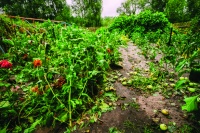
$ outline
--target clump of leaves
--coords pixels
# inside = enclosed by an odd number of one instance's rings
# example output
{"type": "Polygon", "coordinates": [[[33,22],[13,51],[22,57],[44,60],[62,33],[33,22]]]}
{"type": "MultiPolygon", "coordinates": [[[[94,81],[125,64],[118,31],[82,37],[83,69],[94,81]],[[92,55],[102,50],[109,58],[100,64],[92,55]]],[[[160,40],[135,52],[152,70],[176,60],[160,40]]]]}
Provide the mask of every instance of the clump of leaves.
{"type": "Polygon", "coordinates": [[[194,96],[185,98],[184,97],[185,105],[182,106],[182,110],[186,110],[188,112],[194,111],[198,110],[198,106],[199,98],[200,95],[198,95],[194,96]]]}
{"type": "Polygon", "coordinates": [[[168,20],[163,13],[159,12],[154,13],[149,10],[145,10],[147,11],[141,12],[141,13],[137,15],[125,16],[121,16],[115,19],[113,23],[110,25],[109,30],[112,31],[114,30],[123,31],[130,36],[131,36],[132,33],[136,32],[140,33],[155,32],[158,30],[161,30],[162,32],[167,28],[169,27],[169,22],[168,20]]]}
{"type": "MultiPolygon", "coordinates": [[[[27,31],[28,27],[26,27],[26,32],[17,31],[16,36],[10,39],[8,43],[12,44],[7,53],[3,54],[3,59],[7,59],[12,62],[12,70],[0,68],[0,85],[1,91],[0,112],[2,112],[0,116],[0,129],[4,129],[7,125],[7,131],[24,132],[30,132],[34,130],[37,125],[46,126],[54,126],[58,123],[62,123],[69,127],[73,126],[72,122],[77,120],[81,115],[85,111],[92,107],[94,103],[93,99],[98,93],[108,70],[110,69],[109,65],[118,61],[119,57],[118,46],[123,43],[120,39],[120,35],[116,33],[111,34],[105,30],[99,30],[95,33],[93,33],[75,26],[64,27],[61,25],[56,25],[47,20],[47,22],[35,25],[35,32],[32,33],[27,31]]],[[[16,24],[21,24],[18,20],[16,24]]],[[[3,41],[7,40],[5,37],[3,41]]],[[[31,28],[33,26],[29,24],[31,28]]]]}

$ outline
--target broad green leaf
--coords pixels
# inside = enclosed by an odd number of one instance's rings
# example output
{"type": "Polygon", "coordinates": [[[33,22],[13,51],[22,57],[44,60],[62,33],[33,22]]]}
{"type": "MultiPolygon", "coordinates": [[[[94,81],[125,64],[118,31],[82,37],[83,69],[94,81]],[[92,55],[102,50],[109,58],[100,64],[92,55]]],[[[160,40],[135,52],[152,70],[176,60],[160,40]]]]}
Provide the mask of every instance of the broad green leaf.
{"type": "Polygon", "coordinates": [[[89,71],[89,73],[90,77],[91,77],[98,74],[100,72],[96,70],[92,70],[94,71],[89,71]]]}
{"type": "Polygon", "coordinates": [[[104,93],[105,98],[106,97],[110,97],[108,98],[112,101],[117,101],[118,98],[116,96],[113,92],[108,92],[104,93]]]}
{"type": "Polygon", "coordinates": [[[90,122],[93,123],[97,121],[98,119],[98,115],[94,114],[90,117],[90,122]]]}
{"type": "Polygon", "coordinates": [[[102,112],[106,112],[109,108],[109,105],[103,102],[104,103],[100,103],[102,104],[98,107],[100,108],[102,112]]]}
{"type": "Polygon", "coordinates": [[[2,86],[8,87],[12,84],[8,83],[0,83],[0,86],[2,86]]]}
{"type": "Polygon", "coordinates": [[[187,110],[187,112],[189,112],[193,111],[198,110],[198,106],[197,99],[199,95],[191,97],[189,97],[184,99],[184,100],[186,103],[186,104],[182,106],[182,110],[187,110]]]}
{"type": "Polygon", "coordinates": [[[191,57],[190,58],[191,63],[193,60],[194,62],[195,57],[196,59],[199,51],[194,51],[191,57]]]}
{"type": "Polygon", "coordinates": [[[40,119],[35,119],[37,120],[33,123],[32,123],[31,127],[28,128],[24,130],[24,133],[32,133],[36,128],[35,127],[39,124],[40,124],[42,120],[42,116],[40,119]]]}
{"type": "Polygon", "coordinates": [[[5,108],[10,106],[10,105],[9,101],[1,101],[0,104],[0,108],[5,108]]]}
{"type": "Polygon", "coordinates": [[[59,115],[57,120],[59,120],[61,122],[66,122],[66,121],[68,117],[68,113],[66,112],[64,112],[59,115]]]}
{"type": "Polygon", "coordinates": [[[7,111],[12,114],[17,115],[17,112],[13,109],[7,111]]]}
{"type": "Polygon", "coordinates": [[[3,42],[9,44],[13,46],[14,44],[15,43],[11,40],[7,39],[3,39],[3,42]]]}
{"type": "Polygon", "coordinates": [[[178,72],[184,67],[187,61],[188,60],[184,60],[180,62],[179,63],[177,67],[176,67],[175,71],[178,72]]]}
{"type": "Polygon", "coordinates": [[[76,108],[76,103],[72,100],[70,100],[71,104],[72,107],[75,108],[76,108]]]}
{"type": "Polygon", "coordinates": [[[178,89],[184,84],[188,81],[186,80],[178,80],[180,81],[176,82],[175,88],[178,89]]]}
{"type": "Polygon", "coordinates": [[[6,131],[7,127],[2,128],[4,129],[0,129],[0,133],[6,133],[6,131]]]}
{"type": "Polygon", "coordinates": [[[22,127],[17,125],[17,127],[16,125],[13,131],[13,133],[17,133],[22,132],[22,127]]]}

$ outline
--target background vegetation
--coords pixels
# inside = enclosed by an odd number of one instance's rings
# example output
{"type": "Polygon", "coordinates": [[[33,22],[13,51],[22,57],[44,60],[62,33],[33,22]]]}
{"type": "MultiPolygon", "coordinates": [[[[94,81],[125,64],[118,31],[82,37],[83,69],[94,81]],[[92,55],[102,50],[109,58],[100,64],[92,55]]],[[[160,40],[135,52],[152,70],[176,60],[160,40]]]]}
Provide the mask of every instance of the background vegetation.
{"type": "MultiPolygon", "coordinates": [[[[102,20],[101,16],[102,8],[102,0],[72,0],[72,6],[67,5],[66,0],[47,0],[49,1],[41,0],[30,0],[32,1],[22,0],[17,2],[12,0],[4,1],[5,0],[0,0],[0,6],[6,14],[11,15],[17,15],[25,17],[30,17],[37,18],[61,20],[70,23],[75,23],[78,25],[90,27],[94,27],[94,26],[98,27],[102,25],[102,20]]],[[[153,12],[163,12],[171,23],[178,22],[182,22],[189,21],[193,18],[198,16],[200,8],[200,2],[195,0],[127,0],[122,3],[120,7],[118,7],[117,12],[122,15],[133,15],[145,10],[150,10],[153,12]]]]}
{"type": "MultiPolygon", "coordinates": [[[[22,21],[18,19],[12,20],[4,16],[0,16],[0,55],[0,82],[1,93],[0,98],[0,113],[1,132],[5,131],[24,132],[28,133],[34,131],[37,125],[46,126],[54,126],[57,124],[63,124],[67,125],[67,131],[79,117],[91,107],[93,112],[97,111],[104,112],[108,106],[102,99],[98,102],[98,106],[94,106],[98,95],[103,93],[100,86],[104,83],[111,64],[116,64],[119,60],[119,54],[118,50],[119,46],[125,44],[128,37],[136,44],[140,47],[144,56],[148,59],[153,60],[161,52],[163,56],[159,62],[150,64],[150,68],[153,74],[150,79],[133,77],[138,81],[130,82],[131,86],[138,88],[143,88],[151,83],[150,89],[157,85],[169,87],[177,93],[181,93],[185,102],[181,109],[190,112],[195,111],[199,109],[200,95],[199,87],[200,67],[199,61],[200,57],[200,31],[200,2],[195,0],[127,0],[116,10],[121,16],[114,18],[101,18],[102,4],[102,0],[73,0],[72,6],[67,5],[64,0],[34,0],[30,1],[24,0],[19,1],[7,0],[0,0],[0,6],[7,15],[17,15],[25,17],[29,17],[60,20],[69,24],[66,28],[61,24],[54,24],[49,21],[42,23],[31,23],[27,21],[22,21]],[[180,78],[170,86],[164,86],[166,76],[169,70],[175,71],[180,78]],[[99,27],[105,26],[93,32],[91,32],[84,27],[99,27]],[[190,73],[189,79],[181,77],[184,73],[190,73]],[[182,26],[185,21],[187,25],[180,30],[178,27],[182,26]],[[167,64],[167,68],[163,66],[167,64]]],[[[152,92],[157,90],[152,88],[152,92]]]]}

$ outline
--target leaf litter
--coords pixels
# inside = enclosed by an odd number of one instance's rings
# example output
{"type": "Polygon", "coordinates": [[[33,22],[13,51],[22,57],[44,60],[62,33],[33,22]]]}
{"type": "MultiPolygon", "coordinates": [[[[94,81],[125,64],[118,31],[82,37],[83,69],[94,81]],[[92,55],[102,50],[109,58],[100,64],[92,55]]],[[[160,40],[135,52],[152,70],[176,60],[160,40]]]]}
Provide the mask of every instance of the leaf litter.
{"type": "MultiPolygon", "coordinates": [[[[161,133],[162,131],[158,128],[159,124],[163,123],[167,125],[169,129],[168,132],[177,132],[176,129],[182,126],[188,125],[192,126],[192,122],[189,121],[187,116],[184,111],[181,110],[181,105],[184,103],[180,103],[182,97],[178,96],[173,96],[169,98],[164,97],[161,92],[156,92],[153,94],[149,94],[141,91],[136,88],[122,85],[120,81],[116,80],[113,84],[113,87],[116,92],[118,99],[115,103],[115,108],[112,110],[108,110],[109,104],[105,103],[101,104],[100,108],[108,111],[100,115],[94,115],[89,118],[89,116],[84,116],[86,121],[85,122],[81,121],[80,123],[88,123],[82,128],[78,128],[72,133],[106,133],[113,132],[115,128],[120,133],[142,133],[147,130],[154,133],[161,133]],[[169,113],[169,115],[165,115],[160,111],[165,108],[169,113]],[[95,117],[95,121],[89,123],[89,119],[95,117]]],[[[112,70],[118,73],[118,75],[123,77],[130,78],[130,72],[135,68],[141,68],[144,70],[150,69],[148,63],[152,61],[147,59],[144,56],[139,54],[141,51],[137,46],[130,42],[129,42],[127,47],[121,47],[119,50],[121,53],[122,62],[120,63],[123,69],[117,70],[112,70]]],[[[43,129],[39,129],[34,133],[49,133],[53,131],[48,128],[43,129]]],[[[62,128],[58,128],[52,132],[62,133],[66,130],[62,128]]],[[[158,56],[160,57],[156,57],[156,60],[159,60],[161,55],[158,56]]]]}

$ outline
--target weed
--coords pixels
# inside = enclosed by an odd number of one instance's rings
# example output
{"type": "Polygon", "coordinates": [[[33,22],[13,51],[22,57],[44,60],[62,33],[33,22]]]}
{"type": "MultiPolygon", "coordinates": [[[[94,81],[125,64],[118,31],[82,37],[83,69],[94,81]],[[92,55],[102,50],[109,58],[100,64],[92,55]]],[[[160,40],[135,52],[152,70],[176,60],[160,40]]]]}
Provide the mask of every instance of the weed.
{"type": "Polygon", "coordinates": [[[182,126],[178,129],[180,133],[192,133],[192,127],[188,125],[184,125],[182,126]]]}
{"type": "Polygon", "coordinates": [[[152,129],[148,126],[145,126],[144,129],[144,133],[154,133],[152,129]]]}
{"type": "Polygon", "coordinates": [[[125,128],[134,129],[136,125],[132,122],[130,120],[126,120],[123,124],[123,125],[125,128]]]}
{"type": "Polygon", "coordinates": [[[109,129],[109,133],[125,133],[125,131],[120,131],[118,128],[114,127],[110,127],[109,129]]]}

